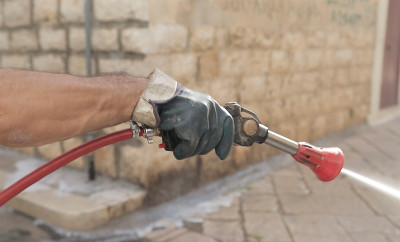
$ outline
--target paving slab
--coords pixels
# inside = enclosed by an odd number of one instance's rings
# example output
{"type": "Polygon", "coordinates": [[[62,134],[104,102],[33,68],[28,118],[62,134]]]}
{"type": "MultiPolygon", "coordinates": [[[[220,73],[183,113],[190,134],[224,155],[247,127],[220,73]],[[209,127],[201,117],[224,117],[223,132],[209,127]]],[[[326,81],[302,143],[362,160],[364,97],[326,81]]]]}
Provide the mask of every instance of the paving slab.
{"type": "Polygon", "coordinates": [[[205,220],[203,226],[203,233],[208,236],[216,239],[220,241],[227,241],[225,242],[234,241],[244,241],[245,237],[245,234],[243,233],[242,224],[238,221],[223,221],[205,220]]]}
{"type": "Polygon", "coordinates": [[[356,217],[352,216],[338,216],[337,219],[344,229],[350,233],[373,233],[392,234],[396,234],[400,235],[400,229],[390,222],[390,220],[383,216],[360,216],[356,217]]]}
{"type": "Polygon", "coordinates": [[[293,236],[295,241],[307,241],[304,239],[308,239],[311,241],[315,241],[319,236],[319,241],[340,241],[337,239],[341,239],[343,241],[352,241],[349,235],[339,223],[335,216],[321,215],[309,215],[284,216],[284,219],[293,236]]]}
{"type": "MultiPolygon", "coordinates": [[[[69,167],[63,167],[33,185],[5,204],[6,207],[9,207],[34,217],[39,218],[61,228],[69,230],[87,230],[104,224],[115,218],[127,213],[135,210],[141,206],[146,193],[146,191],[135,185],[124,181],[115,180],[100,176],[93,182],[88,181],[86,173],[69,167]]],[[[46,162],[6,150],[0,149],[0,190],[4,189],[22,177],[45,163],[46,162]]]]}
{"type": "Polygon", "coordinates": [[[33,219],[22,214],[16,212],[10,209],[0,208],[0,241],[22,241],[20,242],[27,241],[32,241],[47,240],[52,239],[52,236],[45,230],[34,225],[33,223],[33,219]]]}
{"type": "Polygon", "coordinates": [[[292,241],[290,234],[285,225],[280,214],[276,213],[261,213],[245,212],[244,216],[245,218],[245,226],[248,239],[249,238],[255,239],[261,241],[292,241]]]}

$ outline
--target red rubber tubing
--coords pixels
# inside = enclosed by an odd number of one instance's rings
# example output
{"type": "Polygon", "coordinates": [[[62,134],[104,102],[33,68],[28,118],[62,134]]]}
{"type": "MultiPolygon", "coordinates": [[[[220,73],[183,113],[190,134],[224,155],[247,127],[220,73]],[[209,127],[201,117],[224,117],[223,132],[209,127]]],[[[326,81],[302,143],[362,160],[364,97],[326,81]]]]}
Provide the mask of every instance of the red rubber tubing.
{"type": "MultiPolygon", "coordinates": [[[[40,180],[44,177],[65,165],[78,158],[95,150],[105,146],[111,144],[121,141],[133,138],[133,131],[129,129],[124,130],[107,135],[94,139],[87,143],[81,145],[63,154],[38,168],[29,174],[19,180],[4,190],[0,194],[0,207],[27,188],[40,180]]],[[[140,137],[144,134],[140,132],[140,137]]]]}

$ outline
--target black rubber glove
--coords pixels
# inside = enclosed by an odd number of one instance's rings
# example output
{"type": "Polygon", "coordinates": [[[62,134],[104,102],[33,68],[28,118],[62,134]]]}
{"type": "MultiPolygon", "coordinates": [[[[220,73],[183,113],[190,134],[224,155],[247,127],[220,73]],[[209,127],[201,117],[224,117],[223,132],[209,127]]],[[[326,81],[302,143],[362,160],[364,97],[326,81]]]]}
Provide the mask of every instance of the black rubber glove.
{"type": "Polygon", "coordinates": [[[199,154],[201,155],[206,154],[215,148],[216,153],[220,159],[224,160],[228,155],[232,147],[234,136],[234,124],[233,119],[230,114],[213,99],[208,95],[201,93],[182,87],[178,95],[166,103],[157,105],[160,118],[160,122],[159,129],[164,130],[163,141],[168,144],[169,148],[177,159],[183,159],[199,154]]]}

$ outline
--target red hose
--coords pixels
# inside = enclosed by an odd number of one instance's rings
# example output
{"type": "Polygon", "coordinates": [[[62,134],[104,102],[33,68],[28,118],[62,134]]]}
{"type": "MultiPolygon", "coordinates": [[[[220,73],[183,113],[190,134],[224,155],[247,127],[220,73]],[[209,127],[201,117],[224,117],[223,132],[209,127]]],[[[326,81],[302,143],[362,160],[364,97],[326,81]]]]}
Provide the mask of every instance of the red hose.
{"type": "MultiPolygon", "coordinates": [[[[45,164],[24,177],[4,190],[0,194],[0,207],[24,190],[28,187],[40,180],[44,177],[72,161],[82,156],[95,150],[110,144],[129,139],[133,138],[133,132],[131,129],[127,129],[121,131],[110,134],[93,140],[85,144],[83,144],[56,158],[45,164]]],[[[144,135],[141,131],[140,136],[144,135]]]]}

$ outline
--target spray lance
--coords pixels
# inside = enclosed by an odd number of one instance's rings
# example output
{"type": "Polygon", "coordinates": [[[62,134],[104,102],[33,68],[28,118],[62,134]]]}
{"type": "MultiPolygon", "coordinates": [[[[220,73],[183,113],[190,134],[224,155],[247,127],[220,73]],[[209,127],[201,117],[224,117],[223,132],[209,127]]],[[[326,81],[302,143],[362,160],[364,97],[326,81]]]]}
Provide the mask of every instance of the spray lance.
{"type": "MultiPolygon", "coordinates": [[[[233,117],[235,126],[234,144],[241,146],[251,146],[255,143],[266,144],[276,148],[289,154],[298,162],[307,166],[314,172],[321,181],[327,182],[336,178],[340,173],[343,167],[344,159],[344,155],[341,149],[336,147],[326,148],[320,148],[304,142],[296,142],[274,132],[270,130],[260,122],[256,114],[242,107],[236,102],[226,103],[224,107],[233,117]],[[242,117],[243,113],[248,115],[242,117]]],[[[163,148],[169,151],[173,150],[180,141],[173,132],[150,128],[131,122],[131,128],[117,132],[92,140],[65,153],[36,169],[7,188],[0,193],[0,207],[8,201],[30,186],[49,174],[72,161],[101,147],[121,141],[144,136],[151,145],[154,136],[162,136],[163,142],[158,147],[163,148]]]]}

